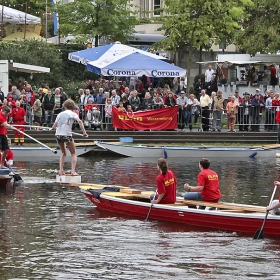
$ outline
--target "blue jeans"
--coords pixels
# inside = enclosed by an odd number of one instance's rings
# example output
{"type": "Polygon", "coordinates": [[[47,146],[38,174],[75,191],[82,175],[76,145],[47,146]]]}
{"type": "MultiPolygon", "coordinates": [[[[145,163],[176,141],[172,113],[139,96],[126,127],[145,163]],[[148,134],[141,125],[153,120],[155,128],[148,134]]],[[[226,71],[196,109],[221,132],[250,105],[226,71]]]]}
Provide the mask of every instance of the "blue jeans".
{"type": "MultiPolygon", "coordinates": [[[[187,200],[192,200],[203,201],[203,200],[201,196],[200,192],[186,192],[184,195],[184,199],[187,200]]],[[[198,209],[202,209],[202,210],[206,208],[205,206],[199,206],[198,209]]]]}
{"type": "Polygon", "coordinates": [[[51,125],[53,121],[54,111],[52,110],[45,110],[45,123],[49,125],[51,125]]]}

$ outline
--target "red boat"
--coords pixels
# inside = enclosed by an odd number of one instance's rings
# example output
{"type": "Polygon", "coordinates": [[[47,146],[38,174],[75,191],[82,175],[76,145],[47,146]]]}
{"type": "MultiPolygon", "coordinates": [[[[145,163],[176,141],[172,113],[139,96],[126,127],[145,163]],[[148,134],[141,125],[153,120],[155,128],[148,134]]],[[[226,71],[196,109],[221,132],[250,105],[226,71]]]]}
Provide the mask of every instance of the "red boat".
{"type": "MultiPolygon", "coordinates": [[[[266,207],[241,204],[227,203],[214,203],[186,200],[178,197],[176,204],[154,204],[150,213],[149,219],[154,219],[180,223],[214,229],[221,230],[254,234],[261,227],[265,217],[266,207]],[[187,206],[203,205],[207,208],[203,210],[188,207],[187,206]]],[[[110,211],[139,217],[146,218],[151,206],[150,199],[150,195],[154,193],[150,191],[143,191],[132,189],[125,187],[112,185],[108,186],[95,184],[80,184],[79,188],[92,203],[102,210],[110,211]]],[[[280,223],[280,216],[268,214],[264,230],[266,236],[270,236],[279,237],[280,223]]]]}

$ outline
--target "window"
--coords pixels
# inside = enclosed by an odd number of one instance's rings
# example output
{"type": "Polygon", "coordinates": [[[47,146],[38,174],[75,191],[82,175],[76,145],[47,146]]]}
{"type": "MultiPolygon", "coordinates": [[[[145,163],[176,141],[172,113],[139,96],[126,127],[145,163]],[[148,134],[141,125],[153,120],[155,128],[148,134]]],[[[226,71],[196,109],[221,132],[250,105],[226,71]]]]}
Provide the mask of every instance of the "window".
{"type": "Polygon", "coordinates": [[[160,11],[157,11],[155,10],[161,8],[161,0],[154,0],[154,16],[160,16],[160,11]]]}

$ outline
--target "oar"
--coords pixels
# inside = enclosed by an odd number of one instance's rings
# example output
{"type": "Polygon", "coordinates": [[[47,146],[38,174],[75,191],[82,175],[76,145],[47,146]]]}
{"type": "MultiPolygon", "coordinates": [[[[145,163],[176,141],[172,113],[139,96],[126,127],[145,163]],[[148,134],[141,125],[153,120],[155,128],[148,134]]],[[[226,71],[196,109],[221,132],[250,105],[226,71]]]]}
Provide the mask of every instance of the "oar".
{"type": "MultiPolygon", "coordinates": [[[[149,219],[150,214],[153,206],[153,204],[152,202],[149,210],[149,211],[145,220],[146,221],[150,220],[149,219]]],[[[155,195],[153,199],[155,199],[157,194],[157,190],[156,189],[155,195]]]]}
{"type": "Polygon", "coordinates": [[[57,150],[51,148],[43,143],[32,137],[26,133],[22,131],[19,131],[21,130],[14,128],[16,127],[12,127],[20,133],[26,136],[39,144],[45,147],[51,151],[55,154],[57,154],[57,150]]]}
{"type": "MultiPolygon", "coordinates": [[[[266,222],[269,211],[266,211],[266,214],[261,228],[257,230],[255,234],[254,235],[253,239],[262,239],[264,238],[264,234],[263,230],[266,222]]],[[[277,185],[275,185],[273,193],[271,197],[271,199],[269,205],[271,204],[275,194],[277,187],[277,185]]]]}
{"type": "Polygon", "coordinates": [[[47,127],[42,126],[28,125],[21,125],[15,124],[17,128],[18,127],[23,127],[34,128],[38,128],[44,130],[49,130],[49,128],[47,127]]]}
{"type": "Polygon", "coordinates": [[[5,158],[5,160],[6,164],[8,168],[10,171],[11,172],[13,173],[14,177],[14,181],[23,181],[23,180],[20,175],[15,173],[11,166],[11,164],[10,166],[5,158]]]}

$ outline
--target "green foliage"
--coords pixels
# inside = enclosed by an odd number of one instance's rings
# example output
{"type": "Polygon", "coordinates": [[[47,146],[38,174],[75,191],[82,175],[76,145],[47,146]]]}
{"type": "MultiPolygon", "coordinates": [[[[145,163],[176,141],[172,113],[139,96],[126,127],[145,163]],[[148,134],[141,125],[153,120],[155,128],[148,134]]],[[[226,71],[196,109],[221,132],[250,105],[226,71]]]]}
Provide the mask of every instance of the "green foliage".
{"type": "Polygon", "coordinates": [[[65,4],[61,3],[56,5],[56,8],[59,14],[60,21],[59,30],[60,34],[66,36],[70,34],[78,37],[77,40],[86,42],[90,39],[95,38],[95,46],[98,46],[99,38],[103,36],[108,38],[111,41],[119,41],[125,43],[127,42],[127,38],[133,34],[133,29],[137,21],[131,9],[134,5],[129,4],[130,0],[97,0],[93,1],[87,0],[78,0],[65,4]]]}
{"type": "Polygon", "coordinates": [[[188,73],[188,81],[190,76],[190,68],[192,60],[192,51],[197,50],[208,48],[214,44],[218,44],[222,42],[232,43],[236,32],[241,28],[241,20],[244,16],[245,4],[248,5],[249,0],[243,4],[234,0],[226,0],[228,1],[218,0],[207,1],[203,0],[165,0],[165,16],[161,17],[162,25],[162,29],[166,38],[153,45],[156,48],[162,48],[171,52],[174,53],[180,50],[184,50],[188,48],[188,63],[187,67],[188,73]]]}
{"type": "Polygon", "coordinates": [[[264,1],[266,0],[259,0],[254,2],[254,4],[249,6],[247,10],[247,15],[244,20],[242,30],[239,31],[236,37],[236,44],[242,51],[250,54],[254,54],[257,52],[261,52],[272,53],[277,52],[280,48],[280,20],[279,15],[280,5],[280,1],[276,0],[264,1]]]}
{"type": "Polygon", "coordinates": [[[20,80],[25,80],[29,82],[34,86],[39,87],[44,83],[49,83],[51,88],[62,86],[66,93],[68,89],[69,91],[74,94],[74,89],[81,87],[81,81],[89,79],[95,79],[99,76],[91,72],[87,71],[85,66],[68,60],[68,53],[78,50],[84,49],[84,45],[55,45],[47,43],[43,41],[33,40],[27,40],[22,42],[14,41],[16,42],[2,42],[0,45],[0,60],[12,60],[15,62],[41,66],[50,68],[50,73],[40,74],[33,74],[33,79],[30,78],[30,74],[21,72],[10,71],[10,77],[14,83],[20,80]]]}

